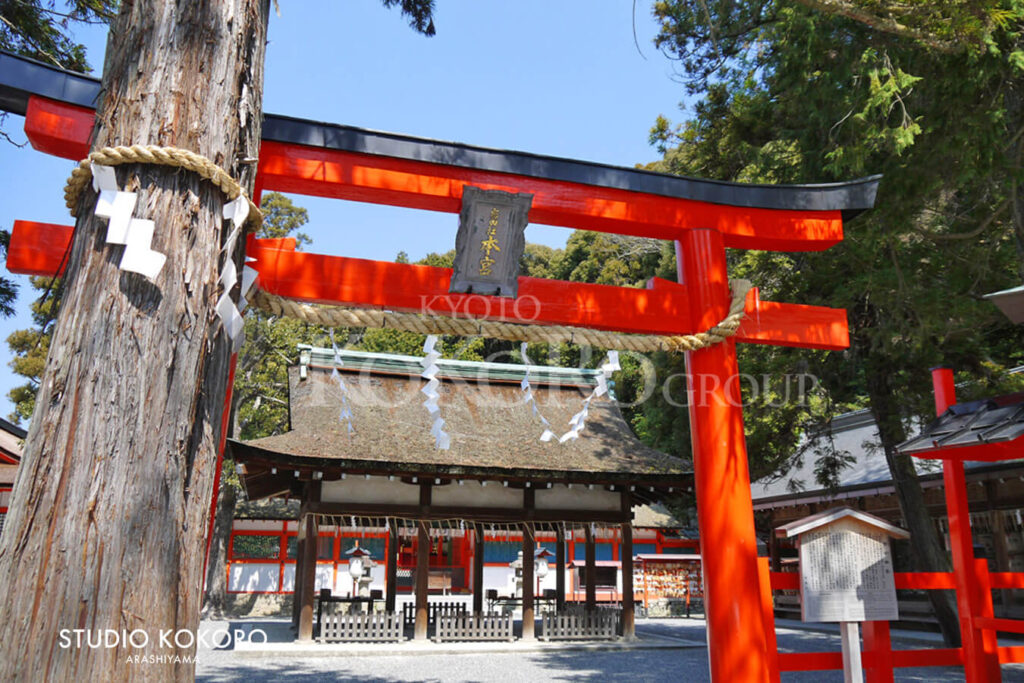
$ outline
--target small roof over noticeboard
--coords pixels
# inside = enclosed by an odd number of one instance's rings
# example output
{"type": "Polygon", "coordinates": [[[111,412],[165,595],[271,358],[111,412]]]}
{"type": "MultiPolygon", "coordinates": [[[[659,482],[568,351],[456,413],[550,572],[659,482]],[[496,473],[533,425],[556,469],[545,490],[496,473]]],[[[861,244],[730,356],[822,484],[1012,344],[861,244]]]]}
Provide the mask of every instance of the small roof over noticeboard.
{"type": "Polygon", "coordinates": [[[776,536],[783,538],[791,538],[846,518],[852,518],[886,533],[892,537],[903,539],[909,538],[909,532],[891,524],[880,518],[848,507],[839,507],[815,514],[790,523],[775,529],[776,536]]]}
{"type": "Polygon", "coordinates": [[[1024,444],[1017,443],[1024,435],[1024,392],[958,404],[949,407],[942,415],[925,427],[919,435],[897,446],[899,452],[919,457],[938,457],[954,456],[958,448],[986,446],[988,452],[974,448],[969,455],[972,460],[992,460],[1024,457],[1024,444]]]}

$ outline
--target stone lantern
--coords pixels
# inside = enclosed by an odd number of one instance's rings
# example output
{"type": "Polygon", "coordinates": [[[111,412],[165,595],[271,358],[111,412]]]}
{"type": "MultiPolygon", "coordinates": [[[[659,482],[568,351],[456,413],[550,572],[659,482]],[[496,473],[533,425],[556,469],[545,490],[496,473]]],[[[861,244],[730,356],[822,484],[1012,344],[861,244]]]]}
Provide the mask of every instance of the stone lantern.
{"type": "Polygon", "coordinates": [[[372,580],[372,569],[376,565],[370,553],[359,545],[357,541],[356,546],[345,552],[349,559],[349,573],[353,580],[353,597],[369,597],[370,593],[369,587],[372,580]]]}

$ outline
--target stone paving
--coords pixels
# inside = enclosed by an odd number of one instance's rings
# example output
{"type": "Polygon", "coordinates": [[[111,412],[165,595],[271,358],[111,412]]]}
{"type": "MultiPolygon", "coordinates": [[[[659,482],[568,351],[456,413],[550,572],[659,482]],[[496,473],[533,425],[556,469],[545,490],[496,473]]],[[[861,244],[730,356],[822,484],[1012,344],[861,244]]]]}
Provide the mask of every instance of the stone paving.
{"type": "MultiPolygon", "coordinates": [[[[294,644],[286,624],[280,620],[252,620],[229,622],[204,622],[203,628],[261,629],[269,635],[268,644],[244,643],[244,636],[226,649],[205,649],[198,652],[197,681],[208,683],[235,681],[258,683],[274,681],[363,681],[374,683],[389,681],[428,681],[432,682],[495,681],[507,683],[535,681],[574,681],[689,682],[709,682],[704,620],[696,619],[638,619],[636,643],[459,643],[407,642],[399,644],[294,644]]],[[[826,651],[839,649],[838,629],[809,630],[800,623],[780,620],[776,627],[781,651],[826,651]]],[[[943,682],[964,680],[959,668],[897,669],[896,681],[943,682]]],[[[934,635],[899,632],[893,634],[894,646],[906,649],[942,646],[934,635]]],[[[783,674],[783,682],[842,681],[841,671],[783,674]]],[[[1003,681],[1024,683],[1024,665],[1003,666],[1003,681]]]]}

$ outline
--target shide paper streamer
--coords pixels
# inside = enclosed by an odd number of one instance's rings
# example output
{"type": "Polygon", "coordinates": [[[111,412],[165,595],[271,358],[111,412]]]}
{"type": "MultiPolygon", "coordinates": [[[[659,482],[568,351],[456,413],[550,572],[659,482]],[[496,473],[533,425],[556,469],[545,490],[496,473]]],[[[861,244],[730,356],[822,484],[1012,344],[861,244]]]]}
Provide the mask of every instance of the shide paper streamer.
{"type": "Polygon", "coordinates": [[[559,443],[577,439],[580,432],[584,429],[591,401],[595,398],[608,393],[608,382],[613,372],[621,369],[617,351],[609,351],[604,363],[600,367],[600,373],[597,377],[597,385],[588,397],[584,400],[582,409],[571,418],[569,424],[570,430],[559,439],[559,443]]]}
{"type": "Polygon", "coordinates": [[[435,438],[435,447],[440,450],[448,450],[450,446],[450,435],[443,430],[445,422],[441,417],[438,405],[439,394],[437,390],[440,384],[436,377],[439,371],[436,361],[442,355],[435,350],[437,335],[428,335],[422,349],[427,355],[420,361],[425,370],[420,375],[429,382],[420,390],[428,399],[422,404],[434,418],[431,433],[435,438]]]}
{"type": "Polygon", "coordinates": [[[342,409],[339,415],[339,422],[346,422],[348,436],[354,433],[352,421],[353,416],[348,399],[348,388],[337,368],[344,366],[340,353],[336,345],[333,330],[330,330],[330,337],[334,354],[334,367],[331,374],[331,379],[337,382],[340,392],[342,409]]]}
{"type": "MultiPolygon", "coordinates": [[[[151,220],[132,218],[137,202],[137,193],[119,191],[113,166],[91,163],[93,189],[99,194],[94,215],[108,219],[106,242],[125,246],[119,265],[120,269],[141,274],[154,281],[166,262],[166,256],[151,249],[155,225],[151,220]]],[[[243,267],[240,305],[236,306],[230,297],[230,291],[238,281],[237,269],[231,256],[243,224],[249,214],[249,203],[243,194],[223,206],[223,219],[232,221],[232,230],[222,250],[227,255],[218,280],[225,288],[215,307],[236,353],[244,341],[242,312],[248,304],[244,297],[255,284],[258,274],[256,270],[248,266],[243,267]]]]}
{"type": "Polygon", "coordinates": [[[531,405],[533,414],[541,421],[545,428],[539,440],[546,443],[556,436],[550,428],[550,422],[541,414],[539,410],[529,382],[530,370],[532,362],[527,354],[527,343],[523,342],[520,349],[523,360],[526,365],[525,375],[521,383],[521,388],[524,394],[524,402],[531,405]]]}
{"type": "Polygon", "coordinates": [[[244,341],[244,322],[241,313],[248,304],[244,297],[255,283],[259,273],[249,266],[243,266],[241,293],[239,306],[235,305],[230,296],[231,290],[238,281],[237,268],[232,257],[238,237],[242,232],[241,228],[249,214],[249,204],[243,194],[223,206],[223,218],[232,222],[232,229],[221,251],[225,253],[225,261],[220,274],[220,281],[224,288],[223,292],[217,303],[216,310],[221,319],[228,337],[232,340],[236,353],[244,341]]]}
{"type": "Polygon", "coordinates": [[[108,218],[107,243],[124,245],[125,248],[119,265],[120,269],[141,274],[154,281],[166,261],[166,256],[151,249],[153,235],[155,228],[153,221],[133,218],[132,214],[137,202],[137,195],[133,192],[123,192],[119,190],[113,167],[93,163],[91,167],[93,188],[99,195],[94,213],[97,217],[108,218]]]}

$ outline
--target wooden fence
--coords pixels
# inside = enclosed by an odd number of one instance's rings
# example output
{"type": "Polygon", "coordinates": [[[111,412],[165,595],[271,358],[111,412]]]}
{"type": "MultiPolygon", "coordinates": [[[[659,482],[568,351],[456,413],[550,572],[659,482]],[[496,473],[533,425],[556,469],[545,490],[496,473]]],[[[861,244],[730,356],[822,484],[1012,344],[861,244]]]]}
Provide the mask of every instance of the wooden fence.
{"type": "Polygon", "coordinates": [[[323,642],[390,642],[403,640],[403,624],[398,614],[391,612],[356,614],[323,614],[320,624],[321,629],[318,641],[323,642]]]}
{"type": "Polygon", "coordinates": [[[555,612],[542,615],[541,632],[538,638],[542,640],[595,639],[617,639],[618,632],[619,610],[605,609],[590,611],[572,609],[567,611],[555,612]]]}
{"type": "MultiPolygon", "coordinates": [[[[445,602],[428,602],[428,628],[432,628],[436,625],[438,617],[442,617],[462,615],[466,614],[466,603],[462,602],[449,601],[445,602]]],[[[410,628],[415,625],[415,617],[416,611],[415,604],[406,602],[403,606],[403,622],[405,626],[410,628]]]]}
{"type": "Polygon", "coordinates": [[[438,642],[447,641],[489,641],[502,640],[513,641],[513,616],[493,614],[489,615],[473,615],[464,614],[452,616],[439,616],[437,622],[436,633],[434,640],[438,642]]]}

